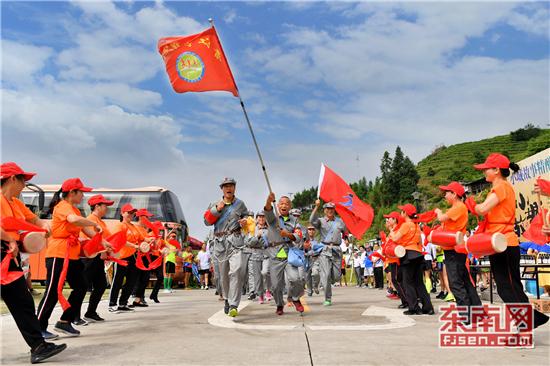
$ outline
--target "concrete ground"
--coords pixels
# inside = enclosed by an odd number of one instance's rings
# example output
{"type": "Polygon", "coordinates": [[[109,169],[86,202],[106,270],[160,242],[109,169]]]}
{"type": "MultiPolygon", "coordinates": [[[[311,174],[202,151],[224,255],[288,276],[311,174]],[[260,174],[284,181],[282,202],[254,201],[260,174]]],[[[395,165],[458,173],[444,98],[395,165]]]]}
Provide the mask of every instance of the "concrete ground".
{"type": "MultiPolygon", "coordinates": [[[[438,331],[440,324],[437,316],[404,316],[396,308],[399,302],[385,298],[385,291],[347,287],[334,290],[332,307],[322,307],[322,294],[304,298],[306,303],[306,312],[302,317],[291,307],[286,307],[284,317],[276,316],[273,302],[263,305],[243,300],[240,316],[233,321],[221,312],[223,305],[212,290],[179,290],[172,294],[160,294],[160,304],[151,303],[149,308],[141,308],[130,314],[113,314],[107,312],[107,303],[102,301],[99,312],[107,322],[80,327],[82,335],[76,338],[61,338],[55,342],[67,343],[68,349],[47,362],[52,365],[281,365],[474,365],[550,365],[550,324],[535,331],[535,349],[442,349],[438,347],[438,331]]],[[[9,314],[1,317],[1,364],[29,364],[29,351],[9,314]]],[[[58,307],[49,321],[53,325],[60,314],[58,307]]],[[[444,305],[442,301],[434,300],[434,306],[444,305]]]]}

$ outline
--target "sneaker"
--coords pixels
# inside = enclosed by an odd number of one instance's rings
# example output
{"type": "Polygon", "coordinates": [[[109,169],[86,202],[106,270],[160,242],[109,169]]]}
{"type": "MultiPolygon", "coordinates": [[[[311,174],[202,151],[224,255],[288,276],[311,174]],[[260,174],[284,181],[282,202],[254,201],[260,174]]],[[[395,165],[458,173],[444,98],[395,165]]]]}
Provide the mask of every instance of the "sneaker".
{"type": "Polygon", "coordinates": [[[65,334],[69,336],[76,337],[80,335],[80,331],[79,331],[72,327],[71,323],[67,322],[68,323],[64,323],[60,321],[58,321],[55,325],[54,329],[65,334]]]}
{"type": "Polygon", "coordinates": [[[422,314],[427,315],[434,315],[435,313],[434,309],[432,308],[428,310],[424,310],[423,308],[422,313],[422,314]]]}
{"type": "Polygon", "coordinates": [[[40,333],[42,333],[42,337],[46,340],[53,340],[59,338],[59,335],[52,333],[46,330],[45,330],[40,333]]]}
{"type": "Polygon", "coordinates": [[[85,315],[84,314],[84,319],[89,322],[100,322],[104,321],[104,319],[100,317],[96,312],[95,314],[85,315]]]}
{"type": "Polygon", "coordinates": [[[331,306],[332,304],[331,300],[325,300],[323,304],[325,306],[331,306]]]}
{"type": "Polygon", "coordinates": [[[307,295],[308,297],[312,297],[313,295],[313,293],[312,292],[308,292],[307,295]]]}
{"type": "Polygon", "coordinates": [[[116,306],[109,306],[109,312],[114,313],[118,313],[119,311],[118,312],[118,307],[116,306]]]}
{"type": "Polygon", "coordinates": [[[403,309],[408,308],[408,305],[404,304],[400,304],[398,307],[398,309],[403,309]]]}
{"type": "Polygon", "coordinates": [[[61,344],[57,345],[52,343],[44,342],[31,351],[31,363],[33,364],[41,362],[61,352],[67,348],[66,344],[61,344]]]}
{"type": "Polygon", "coordinates": [[[157,298],[159,297],[154,297],[156,298],[149,298],[152,300],[156,303],[160,303],[159,299],[157,298]]]}
{"type": "Polygon", "coordinates": [[[227,314],[229,313],[230,307],[228,301],[229,300],[225,300],[224,309],[224,313],[227,314]]]}
{"type": "Polygon", "coordinates": [[[148,307],[149,305],[144,302],[133,302],[132,305],[134,307],[148,307]]]}
{"type": "Polygon", "coordinates": [[[447,294],[445,292],[441,291],[436,297],[436,298],[441,299],[443,299],[447,294]]]}
{"type": "Polygon", "coordinates": [[[261,295],[259,297],[258,303],[260,304],[264,304],[264,297],[265,296],[261,295]]]}
{"type": "Polygon", "coordinates": [[[163,293],[171,293],[170,289],[165,289],[164,288],[163,293]]]}
{"type": "Polygon", "coordinates": [[[265,295],[265,299],[268,301],[271,301],[273,299],[272,295],[269,290],[267,290],[265,295]]]}
{"type": "Polygon", "coordinates": [[[282,306],[277,306],[276,313],[276,314],[280,316],[284,314],[284,307],[282,306]]]}
{"type": "Polygon", "coordinates": [[[36,291],[38,290],[32,289],[28,291],[30,292],[32,296],[36,296],[41,295],[41,292],[36,291]]]}
{"type": "Polygon", "coordinates": [[[296,300],[298,301],[293,301],[294,306],[296,310],[297,311],[301,313],[305,312],[304,311],[304,308],[300,301],[301,300],[296,300]]]}
{"type": "Polygon", "coordinates": [[[392,294],[389,296],[388,297],[393,300],[397,300],[400,299],[399,296],[395,295],[396,294],[392,294]]]}
{"type": "Polygon", "coordinates": [[[430,292],[432,293],[436,293],[437,292],[436,288],[432,288],[430,292]]]}
{"type": "Polygon", "coordinates": [[[202,290],[204,290],[204,286],[202,284],[200,288],[202,290]]]}
{"type": "Polygon", "coordinates": [[[237,307],[233,306],[231,306],[228,314],[229,316],[234,318],[234,317],[238,316],[238,311],[237,307]]]}
{"type": "Polygon", "coordinates": [[[256,298],[256,294],[255,293],[251,293],[248,297],[247,299],[251,301],[252,301],[256,298]]]}
{"type": "Polygon", "coordinates": [[[123,306],[118,306],[117,311],[118,312],[132,312],[135,310],[125,305],[121,305],[123,306]]]}
{"type": "Polygon", "coordinates": [[[77,319],[72,322],[72,324],[76,325],[77,326],[87,326],[88,324],[88,322],[80,318],[81,319],[77,319]]]}
{"type": "Polygon", "coordinates": [[[204,286],[206,287],[203,289],[208,290],[211,288],[209,286],[204,286]]]}
{"type": "Polygon", "coordinates": [[[405,315],[422,315],[422,310],[420,309],[416,309],[418,310],[407,310],[402,313],[405,315]]]}

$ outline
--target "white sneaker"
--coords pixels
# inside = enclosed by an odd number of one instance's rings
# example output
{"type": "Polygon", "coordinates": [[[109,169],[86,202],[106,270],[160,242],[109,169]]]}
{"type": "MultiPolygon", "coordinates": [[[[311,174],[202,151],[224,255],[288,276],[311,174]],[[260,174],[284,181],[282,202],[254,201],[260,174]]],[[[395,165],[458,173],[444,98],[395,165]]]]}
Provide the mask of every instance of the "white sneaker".
{"type": "Polygon", "coordinates": [[[202,284],[201,286],[201,290],[204,290],[204,286],[202,284]]]}
{"type": "Polygon", "coordinates": [[[120,312],[118,310],[118,306],[112,306],[108,308],[109,312],[116,313],[120,312]]]}
{"type": "Polygon", "coordinates": [[[170,293],[172,292],[168,289],[164,289],[163,292],[164,293],[170,293]]]}

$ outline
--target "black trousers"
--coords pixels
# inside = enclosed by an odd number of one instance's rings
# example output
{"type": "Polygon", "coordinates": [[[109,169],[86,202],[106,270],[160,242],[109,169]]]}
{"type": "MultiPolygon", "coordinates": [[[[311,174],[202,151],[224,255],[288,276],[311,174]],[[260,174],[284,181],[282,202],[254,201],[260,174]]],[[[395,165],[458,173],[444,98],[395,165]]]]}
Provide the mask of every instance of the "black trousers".
{"type": "Polygon", "coordinates": [[[26,343],[33,349],[45,341],[42,336],[40,324],[35,313],[34,301],[27,287],[26,281],[24,275],[15,281],[9,284],[0,286],[1,297],[15,321],[18,328],[26,343]]]}
{"type": "Polygon", "coordinates": [[[128,300],[136,282],[138,273],[135,264],[135,256],[133,255],[122,259],[128,262],[128,266],[122,266],[115,262],[114,265],[114,269],[113,282],[111,286],[109,306],[117,306],[117,299],[120,306],[124,306],[128,305],[128,300]],[[119,297],[119,292],[120,294],[120,300],[119,297]]]}
{"type": "Polygon", "coordinates": [[[383,267],[374,267],[373,271],[374,273],[375,283],[375,287],[378,288],[383,288],[384,286],[383,275],[384,277],[383,271],[383,267]]]}
{"type": "Polygon", "coordinates": [[[403,282],[401,266],[396,263],[391,263],[389,264],[390,268],[391,277],[393,285],[399,296],[403,305],[406,305],[406,301],[405,292],[403,286],[403,282]]]}
{"type": "MultiPolygon", "coordinates": [[[[139,298],[144,299],[145,295],[145,291],[150,277],[150,271],[145,271],[140,269],[136,267],[137,273],[137,278],[133,292],[134,296],[139,298]]],[[[144,266],[147,267],[149,266],[149,260],[144,256],[142,257],[144,266]]]]}
{"type": "MultiPolygon", "coordinates": [[[[525,294],[521,281],[520,268],[520,249],[518,245],[514,247],[509,247],[503,252],[489,256],[491,269],[497,287],[497,291],[502,300],[506,303],[529,303],[529,299],[525,294]]],[[[548,316],[534,309],[534,329],[548,320],[548,316]]]]}
{"type": "Polygon", "coordinates": [[[97,307],[108,285],[104,268],[104,262],[98,254],[96,257],[88,259],[81,259],[84,265],[84,275],[87,285],[87,289],[92,289],[87,310],[85,315],[92,315],[97,314],[97,307]]]}
{"type": "MultiPolygon", "coordinates": [[[[46,291],[38,307],[37,313],[41,329],[45,331],[47,328],[49,319],[58,301],[57,289],[60,275],[62,271],[64,259],[55,257],[51,258],[46,258],[47,278],[46,283],[46,291]]],[[[84,264],[78,259],[76,260],[69,260],[68,270],[66,280],[72,290],[68,299],[71,306],[64,311],[60,319],[64,321],[72,322],[79,316],[81,307],[87,290],[86,281],[84,277],[84,264]]]]}
{"type": "MultiPolygon", "coordinates": [[[[151,271],[155,274],[156,280],[150,296],[151,299],[158,299],[158,294],[160,290],[163,285],[164,276],[163,273],[163,267],[162,265],[151,271]]],[[[151,260],[153,261],[157,259],[159,257],[155,256],[151,256],[151,260]]]]}
{"type": "Polygon", "coordinates": [[[423,282],[423,267],[424,259],[422,255],[413,259],[409,259],[404,262],[407,264],[402,264],[403,282],[403,286],[405,290],[405,295],[409,310],[414,311],[420,309],[418,302],[419,298],[422,305],[422,311],[429,311],[433,309],[433,306],[430,299],[423,282]]]}
{"type": "Polygon", "coordinates": [[[456,300],[457,305],[462,306],[477,306],[481,305],[481,301],[474,286],[471,281],[470,275],[466,267],[467,254],[458,253],[453,250],[444,250],[445,258],[445,262],[449,284],[450,289],[456,300]]]}

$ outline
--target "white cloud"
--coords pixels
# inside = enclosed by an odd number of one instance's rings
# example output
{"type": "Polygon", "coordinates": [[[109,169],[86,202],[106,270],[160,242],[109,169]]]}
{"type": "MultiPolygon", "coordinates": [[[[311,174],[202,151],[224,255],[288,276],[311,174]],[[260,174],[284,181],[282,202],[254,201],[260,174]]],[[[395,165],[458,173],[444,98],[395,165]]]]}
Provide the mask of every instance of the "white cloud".
{"type": "Polygon", "coordinates": [[[224,18],[223,18],[226,23],[229,24],[233,23],[237,17],[237,14],[235,10],[234,9],[230,9],[224,16],[224,18]]]}
{"type": "Polygon", "coordinates": [[[53,50],[48,47],[39,47],[28,44],[13,41],[6,39],[2,39],[1,46],[1,58],[2,80],[3,84],[16,85],[33,84],[35,74],[43,69],[46,63],[53,56],[53,50]]]}

